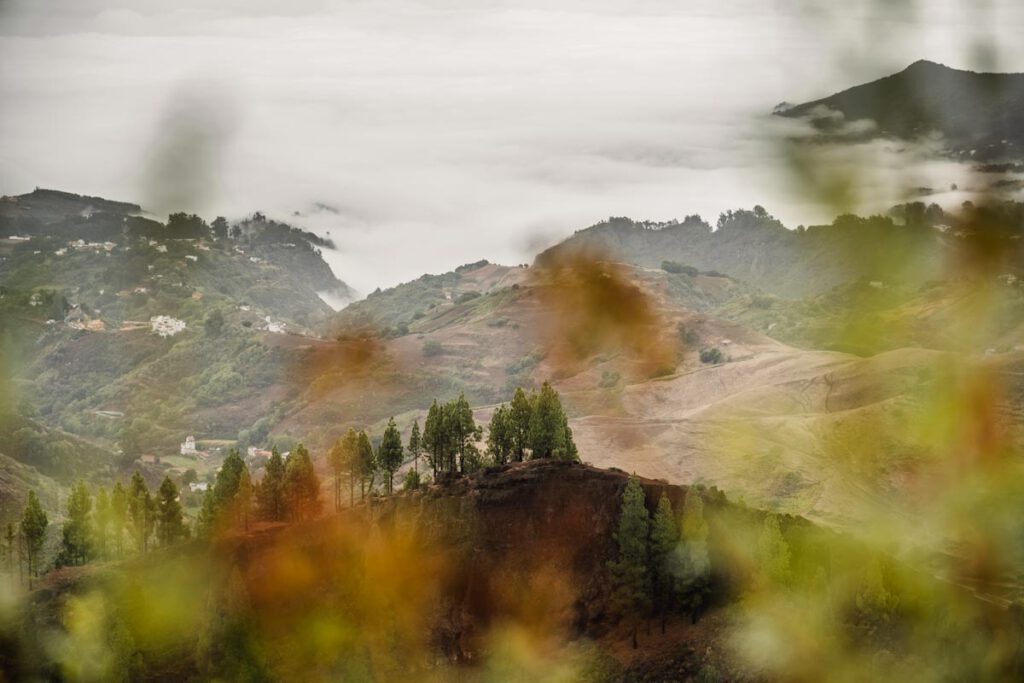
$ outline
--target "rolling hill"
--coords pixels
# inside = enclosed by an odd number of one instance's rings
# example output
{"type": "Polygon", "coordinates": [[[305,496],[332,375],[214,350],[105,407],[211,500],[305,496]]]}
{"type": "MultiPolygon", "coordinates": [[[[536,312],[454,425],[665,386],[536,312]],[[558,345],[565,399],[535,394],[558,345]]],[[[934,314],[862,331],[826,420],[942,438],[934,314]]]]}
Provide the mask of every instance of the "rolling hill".
{"type": "MultiPolygon", "coordinates": [[[[311,447],[326,479],[325,451],[351,425],[377,434],[392,415],[405,435],[434,399],[448,400],[464,392],[481,424],[519,385],[528,389],[550,379],[564,398],[583,460],[648,476],[713,484],[766,508],[801,514],[822,523],[846,527],[878,506],[912,516],[918,467],[927,450],[915,436],[900,431],[901,417],[926,408],[929,389],[944,358],[972,359],[1010,377],[1022,360],[1015,338],[1024,318],[1019,281],[1009,277],[994,283],[1004,294],[999,334],[990,348],[954,336],[951,322],[971,301],[957,283],[940,281],[943,261],[971,236],[971,224],[946,214],[920,215],[902,208],[905,219],[843,217],[831,225],[789,232],[763,210],[729,212],[715,231],[698,219],[657,227],[621,219],[581,231],[525,268],[479,262],[379,291],[335,314],[317,298],[319,259],[316,250],[259,242],[260,223],[248,220],[234,239],[137,239],[133,244],[76,249],[44,233],[6,243],[0,268],[6,293],[0,304],[22,357],[16,385],[38,412],[40,423],[101,443],[126,467],[139,453],[162,456],[152,474],[183,465],[173,458],[184,435],[223,445],[288,446],[301,439],[311,447]],[[183,332],[165,338],[154,333],[148,320],[159,313],[186,322],[183,332]],[[583,264],[583,292],[552,276],[566,263],[583,264]],[[121,276],[134,257],[145,261],[132,281],[111,292],[106,278],[121,276]],[[850,441],[861,445],[857,452],[835,450],[850,441]],[[891,270],[901,259],[912,262],[903,271],[891,270]]],[[[1024,399],[1018,390],[1006,396],[1001,409],[1019,415],[1024,399]]],[[[999,239],[1014,245],[1015,227],[999,239]]]]}

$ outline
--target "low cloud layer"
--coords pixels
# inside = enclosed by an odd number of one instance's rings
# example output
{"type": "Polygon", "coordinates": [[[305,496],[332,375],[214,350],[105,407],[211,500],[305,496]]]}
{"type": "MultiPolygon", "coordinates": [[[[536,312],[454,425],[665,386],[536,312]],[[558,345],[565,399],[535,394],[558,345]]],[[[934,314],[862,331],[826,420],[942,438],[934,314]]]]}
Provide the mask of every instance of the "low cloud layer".
{"type": "MultiPolygon", "coordinates": [[[[968,68],[997,53],[1000,68],[1024,70],[1024,53],[1016,40],[1024,21],[1016,2],[998,0],[984,16],[965,12],[954,2],[900,3],[854,3],[841,12],[793,0],[732,0],[728,2],[461,2],[457,0],[378,2],[291,1],[6,0],[0,11],[0,194],[22,193],[37,185],[140,201],[160,212],[181,201],[184,209],[235,217],[257,210],[330,234],[340,250],[329,257],[339,276],[364,291],[482,258],[508,262],[530,261],[537,247],[613,214],[660,220],[700,212],[711,220],[724,209],[761,203],[792,225],[824,220],[829,214],[786,179],[765,116],[779,100],[802,101],[902,68],[920,57],[968,68]],[[997,51],[980,54],[975,34],[981,30],[997,51]]],[[[860,193],[881,203],[898,198],[876,176],[860,193]]],[[[922,184],[951,172],[931,164],[921,169],[922,184]]]]}

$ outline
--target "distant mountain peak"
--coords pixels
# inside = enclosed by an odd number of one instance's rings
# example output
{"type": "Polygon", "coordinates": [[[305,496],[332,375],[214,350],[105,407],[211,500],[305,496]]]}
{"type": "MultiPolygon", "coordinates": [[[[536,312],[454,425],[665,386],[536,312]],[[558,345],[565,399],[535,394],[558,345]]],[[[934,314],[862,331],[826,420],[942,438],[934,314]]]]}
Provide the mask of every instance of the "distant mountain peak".
{"type": "Polygon", "coordinates": [[[908,66],[903,72],[934,70],[954,71],[958,70],[946,65],[925,59],[919,59],[908,66]]]}
{"type": "Polygon", "coordinates": [[[936,132],[942,135],[948,156],[972,161],[1024,159],[1024,73],[981,73],[957,69],[922,58],[902,71],[874,81],[852,87],[825,98],[789,107],[776,107],[775,115],[807,119],[821,137],[839,142],[875,136],[911,140],[936,132]],[[869,121],[875,125],[848,127],[846,123],[869,121]],[[843,116],[821,116],[822,109],[835,112],[843,116]]]}

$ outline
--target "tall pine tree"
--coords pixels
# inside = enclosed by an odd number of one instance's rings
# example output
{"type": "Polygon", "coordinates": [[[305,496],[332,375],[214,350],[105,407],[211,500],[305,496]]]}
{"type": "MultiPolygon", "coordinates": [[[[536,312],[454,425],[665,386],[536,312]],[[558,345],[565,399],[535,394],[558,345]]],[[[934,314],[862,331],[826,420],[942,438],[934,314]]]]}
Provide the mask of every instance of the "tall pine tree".
{"type": "Polygon", "coordinates": [[[652,572],[652,585],[654,600],[661,618],[661,632],[665,632],[667,615],[677,604],[680,571],[678,550],[680,537],[670,500],[663,491],[656,509],[651,530],[650,564],[652,572]]]}
{"type": "Polygon", "coordinates": [[[148,550],[149,539],[152,534],[155,522],[155,505],[144,479],[137,470],[133,475],[129,487],[127,499],[128,518],[130,530],[137,552],[144,552],[148,550]]]}
{"type": "Polygon", "coordinates": [[[343,437],[339,437],[335,441],[328,454],[327,460],[332,472],[333,478],[334,508],[335,512],[340,511],[341,507],[341,478],[347,467],[346,456],[343,437]]]}
{"type": "Polygon", "coordinates": [[[524,460],[526,450],[529,446],[530,424],[532,416],[532,403],[521,387],[516,389],[509,407],[509,414],[510,428],[512,433],[513,451],[512,457],[516,462],[524,460]]]}
{"type": "Polygon", "coordinates": [[[234,508],[239,521],[245,531],[248,531],[253,512],[255,495],[255,490],[248,467],[244,466],[240,476],[238,489],[235,496],[234,508]]]}
{"type": "Polygon", "coordinates": [[[620,616],[630,621],[633,647],[638,647],[637,632],[640,619],[649,610],[651,587],[648,569],[648,537],[650,529],[650,517],[645,504],[645,493],[634,475],[628,481],[623,491],[621,512],[615,537],[618,547],[617,559],[609,563],[614,586],[613,601],[620,616]]]}
{"type": "Polygon", "coordinates": [[[418,473],[418,462],[421,451],[421,437],[418,419],[417,417],[412,427],[408,443],[407,450],[414,463],[414,472],[418,473]]]}
{"type": "Polygon", "coordinates": [[[49,521],[47,515],[43,510],[35,491],[29,490],[27,502],[20,523],[20,533],[25,550],[30,588],[32,581],[32,577],[38,575],[40,556],[43,546],[49,521]]]}
{"type": "Polygon", "coordinates": [[[564,410],[557,393],[549,383],[545,381],[540,392],[534,397],[529,427],[529,443],[532,458],[553,458],[575,460],[577,456],[576,449],[564,410]]]}
{"type": "Polygon", "coordinates": [[[285,466],[285,499],[290,519],[298,521],[312,519],[318,515],[321,508],[319,479],[315,471],[309,452],[303,445],[299,444],[290,455],[285,466]]]}
{"type": "Polygon", "coordinates": [[[100,557],[106,557],[109,553],[109,537],[111,521],[111,509],[110,498],[105,488],[100,487],[96,493],[95,502],[95,508],[93,520],[93,535],[96,555],[100,557]]]}
{"type": "Polygon", "coordinates": [[[119,558],[124,555],[124,534],[128,512],[128,493],[120,482],[116,482],[111,492],[110,501],[111,541],[112,549],[119,558]]]}
{"type": "Polygon", "coordinates": [[[368,436],[365,431],[360,431],[358,435],[357,463],[361,486],[361,495],[364,499],[367,494],[367,481],[369,492],[373,492],[372,491],[376,470],[376,459],[372,445],[368,436]]]}
{"type": "Polygon", "coordinates": [[[88,561],[93,550],[92,523],[90,515],[92,507],[91,495],[85,483],[80,481],[72,486],[67,503],[67,512],[62,529],[61,550],[58,559],[59,564],[68,565],[81,565],[88,561]]]}
{"type": "Polygon", "coordinates": [[[271,456],[268,460],[256,494],[258,511],[261,518],[267,521],[283,521],[285,517],[284,486],[285,464],[276,446],[273,446],[271,456]]]}
{"type": "Polygon", "coordinates": [[[165,476],[157,492],[157,502],[156,537],[162,547],[170,546],[186,537],[187,529],[184,523],[181,505],[179,501],[179,490],[169,476],[165,476]]]}
{"type": "Polygon", "coordinates": [[[445,446],[444,429],[444,417],[443,412],[436,399],[435,399],[429,409],[425,422],[422,440],[422,445],[428,454],[428,458],[432,468],[435,481],[439,471],[443,471],[443,454],[445,446]]]}
{"type": "Polygon", "coordinates": [[[502,404],[495,409],[488,427],[488,438],[487,442],[488,450],[497,464],[504,464],[512,458],[515,450],[514,434],[510,411],[506,404],[502,404]]]}
{"type": "Polygon", "coordinates": [[[387,475],[387,487],[389,495],[393,490],[393,481],[394,473],[402,464],[404,450],[400,433],[397,428],[394,418],[391,417],[384,432],[379,450],[379,455],[378,459],[380,468],[387,475]]]}
{"type": "Polygon", "coordinates": [[[684,501],[682,520],[680,525],[683,556],[683,572],[681,576],[680,599],[683,610],[690,616],[691,622],[695,622],[699,611],[710,591],[710,560],[707,541],[708,535],[708,526],[703,515],[703,499],[694,488],[689,488],[684,501]]]}

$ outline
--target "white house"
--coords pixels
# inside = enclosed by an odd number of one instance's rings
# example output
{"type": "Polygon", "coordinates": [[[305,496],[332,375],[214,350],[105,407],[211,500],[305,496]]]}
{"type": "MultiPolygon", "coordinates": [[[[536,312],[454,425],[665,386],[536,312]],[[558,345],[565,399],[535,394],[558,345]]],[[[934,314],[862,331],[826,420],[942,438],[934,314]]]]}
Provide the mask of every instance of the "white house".
{"type": "Polygon", "coordinates": [[[180,455],[196,455],[197,451],[194,436],[189,435],[181,445],[180,450],[180,455]]]}

